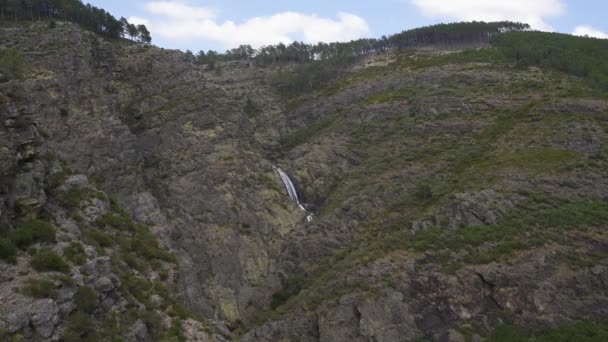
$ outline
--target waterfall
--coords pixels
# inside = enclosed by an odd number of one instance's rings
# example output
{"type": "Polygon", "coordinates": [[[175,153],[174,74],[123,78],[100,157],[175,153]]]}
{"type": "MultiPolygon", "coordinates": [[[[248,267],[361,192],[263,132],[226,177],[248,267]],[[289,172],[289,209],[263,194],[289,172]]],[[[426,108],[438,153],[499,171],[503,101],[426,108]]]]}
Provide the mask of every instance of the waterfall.
{"type": "Polygon", "coordinates": [[[305,207],[301,204],[295,187],[292,181],[288,175],[278,166],[272,167],[275,169],[282,181],[287,191],[289,196],[294,203],[306,214],[306,221],[308,222],[312,221],[313,214],[307,211],[305,207]]]}

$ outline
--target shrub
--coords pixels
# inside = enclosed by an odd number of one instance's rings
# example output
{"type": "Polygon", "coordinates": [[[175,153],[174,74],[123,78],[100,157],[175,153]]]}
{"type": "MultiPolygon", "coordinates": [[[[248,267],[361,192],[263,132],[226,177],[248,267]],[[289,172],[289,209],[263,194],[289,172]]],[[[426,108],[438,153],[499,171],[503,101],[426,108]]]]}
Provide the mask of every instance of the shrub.
{"type": "Polygon", "coordinates": [[[134,225],[132,219],[125,213],[115,214],[111,213],[107,213],[96,220],[96,224],[101,227],[102,226],[108,226],[122,230],[130,230],[130,231],[134,230],[134,225]]]}
{"type": "Polygon", "coordinates": [[[72,286],[74,285],[74,281],[70,276],[63,274],[55,274],[50,277],[50,279],[57,281],[60,281],[63,285],[68,286],[72,286]]]}
{"type": "Polygon", "coordinates": [[[243,110],[248,117],[252,118],[256,116],[261,113],[261,109],[249,98],[248,98],[243,110]]]}
{"type": "Polygon", "coordinates": [[[141,317],[145,324],[151,336],[156,339],[160,337],[163,330],[162,318],[160,316],[157,312],[148,310],[143,313],[141,317]]]}
{"type": "Polygon", "coordinates": [[[101,247],[109,247],[113,245],[113,239],[107,234],[97,229],[90,229],[84,233],[84,238],[86,242],[90,242],[90,243],[99,245],[101,247]]]}
{"type": "Polygon", "coordinates": [[[46,279],[28,279],[25,286],[21,292],[26,295],[37,298],[49,298],[53,296],[55,287],[53,281],[46,279]]]}
{"type": "Polygon", "coordinates": [[[24,76],[26,65],[26,60],[21,51],[17,49],[13,48],[9,48],[4,50],[0,56],[0,72],[6,75],[11,79],[16,79],[21,80],[24,76]]]}
{"type": "Polygon", "coordinates": [[[608,322],[602,322],[582,321],[571,325],[559,327],[559,328],[543,332],[537,340],[543,342],[565,342],[572,341],[583,342],[604,341],[608,341],[608,322]]]}
{"type": "Polygon", "coordinates": [[[306,286],[308,282],[305,276],[297,275],[286,279],[283,283],[283,288],[272,295],[271,302],[271,308],[275,309],[287,302],[290,298],[299,294],[306,286]]]}
{"type": "Polygon", "coordinates": [[[36,270],[41,272],[50,271],[56,271],[66,273],[69,271],[69,267],[62,257],[53,251],[47,248],[45,248],[40,250],[37,254],[33,256],[30,262],[32,267],[36,270]]]}
{"type": "Polygon", "coordinates": [[[94,312],[97,306],[97,295],[96,291],[92,288],[88,286],[83,286],[78,289],[74,296],[74,301],[77,308],[83,312],[91,314],[94,312]]]}
{"type": "Polygon", "coordinates": [[[162,248],[159,243],[155,235],[149,231],[148,227],[143,225],[136,225],[137,230],[131,242],[131,247],[136,254],[147,259],[157,259],[175,263],[176,259],[174,254],[162,248]]]}
{"type": "Polygon", "coordinates": [[[164,336],[163,341],[184,341],[187,339],[186,338],[183,331],[181,321],[179,318],[174,318],[170,327],[166,333],[165,334],[165,338],[164,336]]]}
{"type": "Polygon", "coordinates": [[[122,279],[122,284],[121,289],[126,292],[133,296],[136,300],[145,305],[148,304],[148,300],[151,293],[152,285],[148,280],[138,276],[127,276],[122,279]]]}
{"type": "Polygon", "coordinates": [[[14,245],[21,249],[25,249],[35,242],[55,242],[55,228],[48,222],[36,219],[33,219],[21,225],[16,229],[10,232],[9,236],[14,245]]]}
{"type": "Polygon", "coordinates": [[[500,325],[494,330],[489,339],[490,341],[501,342],[514,342],[519,341],[523,342],[528,341],[529,337],[529,331],[520,327],[512,325],[500,325]]]}
{"type": "Polygon", "coordinates": [[[96,331],[96,327],[92,319],[87,315],[79,311],[75,311],[69,318],[68,325],[68,329],[65,334],[63,338],[63,342],[92,341],[97,341],[98,337],[96,331]]]}
{"type": "Polygon", "coordinates": [[[63,255],[70,261],[78,265],[82,265],[86,262],[87,258],[85,251],[81,243],[73,241],[69,246],[63,249],[63,255]]]}
{"type": "Polygon", "coordinates": [[[89,190],[77,187],[74,187],[62,193],[61,200],[66,204],[71,207],[75,208],[80,206],[80,203],[88,197],[88,191],[89,190]]]}
{"type": "Polygon", "coordinates": [[[431,188],[430,185],[422,183],[424,184],[421,184],[417,185],[414,191],[414,197],[419,200],[429,200],[433,198],[433,193],[431,188]]]}
{"type": "Polygon", "coordinates": [[[12,241],[9,240],[4,238],[0,238],[0,258],[9,262],[14,263],[16,262],[16,253],[17,251],[12,241]]]}

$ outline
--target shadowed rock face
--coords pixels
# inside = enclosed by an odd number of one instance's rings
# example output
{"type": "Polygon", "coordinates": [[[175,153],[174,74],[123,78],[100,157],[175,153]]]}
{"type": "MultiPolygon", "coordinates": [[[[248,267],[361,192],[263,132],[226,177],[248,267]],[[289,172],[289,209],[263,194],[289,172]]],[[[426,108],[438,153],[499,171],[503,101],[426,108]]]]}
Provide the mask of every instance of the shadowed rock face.
{"type": "MultiPolygon", "coordinates": [[[[506,320],[532,328],[555,327],[581,319],[606,319],[608,272],[606,264],[606,157],[608,101],[589,92],[575,98],[558,95],[570,89],[585,89],[577,78],[538,70],[513,69],[510,65],[486,63],[446,63],[416,69],[395,56],[377,56],[378,62],[350,70],[330,88],[311,94],[296,94],[285,102],[270,85],[275,69],[254,67],[241,63],[220,63],[220,70],[208,70],[181,52],[109,41],[65,23],[50,31],[40,23],[18,29],[0,28],[0,41],[23,51],[29,63],[24,98],[0,98],[0,223],[10,223],[33,213],[50,212],[54,222],[65,234],[67,241],[80,239],[79,223],[58,214],[65,211],[51,195],[55,175],[68,168],[76,175],[63,180],[63,189],[88,186],[89,180],[124,206],[137,222],[149,225],[163,245],[177,253],[176,296],[207,321],[215,337],[202,330],[203,324],[189,319],[183,326],[193,340],[240,338],[245,341],[280,341],[296,337],[305,341],[389,341],[422,338],[457,341],[464,331],[485,335],[506,320]],[[282,165],[298,189],[300,202],[314,204],[316,218],[307,224],[272,167],[282,165]],[[253,117],[244,111],[248,99],[254,100],[262,112],[253,117]],[[532,79],[545,85],[531,91],[524,86],[532,79]]],[[[0,314],[8,332],[27,331],[28,336],[59,337],[63,320],[71,311],[69,301],[29,300],[10,316],[0,314]]],[[[110,309],[121,303],[120,282],[103,256],[95,256],[77,272],[106,299],[98,304],[110,309]]],[[[93,199],[80,209],[85,221],[92,223],[112,209],[109,200],[93,199]]],[[[142,320],[134,323],[131,340],[151,339],[142,320]]],[[[16,283],[24,277],[11,267],[16,283]]]]}

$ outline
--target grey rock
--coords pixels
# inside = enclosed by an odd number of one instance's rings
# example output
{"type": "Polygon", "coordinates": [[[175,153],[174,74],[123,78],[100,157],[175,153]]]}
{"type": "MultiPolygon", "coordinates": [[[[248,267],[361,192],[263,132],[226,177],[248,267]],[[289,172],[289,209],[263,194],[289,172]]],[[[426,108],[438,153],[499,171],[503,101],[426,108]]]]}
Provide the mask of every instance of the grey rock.
{"type": "Polygon", "coordinates": [[[163,302],[163,298],[156,294],[153,295],[149,297],[150,303],[151,304],[153,308],[160,308],[163,302]]]}
{"type": "Polygon", "coordinates": [[[51,299],[43,299],[21,307],[16,308],[16,312],[11,313],[8,317],[8,328],[9,332],[14,333],[24,330],[31,325],[38,334],[44,338],[48,338],[52,336],[56,326],[59,322],[59,316],[58,318],[59,309],[56,303],[51,299]]]}
{"type": "Polygon", "coordinates": [[[63,191],[68,190],[72,188],[83,188],[88,186],[89,184],[88,178],[86,175],[82,174],[76,174],[78,175],[73,175],[68,177],[64,182],[60,189],[61,190],[63,191]]]}
{"type": "Polygon", "coordinates": [[[72,275],[72,280],[73,280],[75,285],[80,286],[84,286],[84,280],[85,280],[83,275],[82,274],[77,272],[72,275]]]}
{"type": "Polygon", "coordinates": [[[466,340],[464,336],[459,332],[455,330],[451,329],[446,332],[446,333],[442,335],[439,339],[440,342],[466,342],[466,340]]]}
{"type": "Polygon", "coordinates": [[[84,247],[85,253],[89,259],[94,259],[98,257],[98,255],[97,251],[93,246],[85,245],[84,247]]]}
{"type": "Polygon", "coordinates": [[[472,339],[471,337],[471,342],[481,342],[485,341],[485,339],[479,335],[477,334],[473,334],[472,339]]]}
{"type": "Polygon", "coordinates": [[[108,212],[110,208],[110,204],[107,200],[94,197],[87,200],[82,206],[81,212],[86,220],[90,222],[93,222],[108,212]]]}
{"type": "Polygon", "coordinates": [[[31,314],[27,311],[22,309],[11,313],[7,316],[8,330],[11,333],[15,333],[22,330],[30,325],[31,314]]]}
{"type": "Polygon", "coordinates": [[[111,279],[105,276],[102,276],[95,281],[94,288],[103,293],[111,291],[115,288],[113,283],[111,279]]]}
{"type": "Polygon", "coordinates": [[[59,305],[59,312],[60,312],[62,317],[66,317],[73,312],[76,308],[75,304],[73,302],[69,301],[59,305]]]}
{"type": "Polygon", "coordinates": [[[161,211],[157,200],[150,192],[144,192],[130,196],[127,200],[127,206],[130,210],[135,220],[143,223],[157,225],[165,225],[167,222],[165,216],[161,211]]]}
{"type": "Polygon", "coordinates": [[[104,275],[108,275],[112,273],[111,262],[110,258],[106,256],[101,257],[97,258],[90,261],[80,267],[80,271],[85,275],[96,279],[104,275]]]}
{"type": "Polygon", "coordinates": [[[41,209],[46,203],[47,197],[44,188],[43,181],[45,177],[45,167],[43,163],[39,162],[34,162],[31,166],[30,170],[22,172],[16,175],[14,182],[15,192],[15,202],[26,210],[30,210],[35,212],[41,209]]]}
{"type": "Polygon", "coordinates": [[[127,339],[128,341],[139,342],[143,342],[150,341],[150,337],[147,328],[145,324],[142,320],[137,320],[129,329],[129,334],[128,332],[127,339]]]}

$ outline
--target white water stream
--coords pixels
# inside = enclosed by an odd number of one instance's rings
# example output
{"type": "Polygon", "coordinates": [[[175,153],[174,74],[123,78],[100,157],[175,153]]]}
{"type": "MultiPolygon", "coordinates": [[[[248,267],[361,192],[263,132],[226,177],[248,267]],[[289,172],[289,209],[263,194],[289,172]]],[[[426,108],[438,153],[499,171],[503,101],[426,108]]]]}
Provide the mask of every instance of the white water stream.
{"type": "Polygon", "coordinates": [[[287,191],[290,198],[301,210],[305,212],[306,217],[306,221],[309,222],[313,220],[313,214],[307,211],[305,207],[301,203],[298,196],[296,189],[292,181],[288,175],[278,166],[274,166],[274,168],[278,174],[282,181],[287,191]]]}

